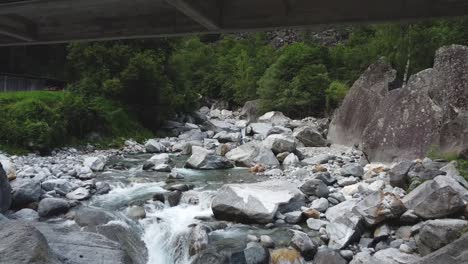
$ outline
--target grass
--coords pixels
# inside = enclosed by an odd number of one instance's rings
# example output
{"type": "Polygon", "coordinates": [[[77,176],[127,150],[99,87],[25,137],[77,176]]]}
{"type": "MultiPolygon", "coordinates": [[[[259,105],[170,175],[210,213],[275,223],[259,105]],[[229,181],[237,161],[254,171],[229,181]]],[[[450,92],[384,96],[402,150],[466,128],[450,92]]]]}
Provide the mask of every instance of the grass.
{"type": "Polygon", "coordinates": [[[442,153],[436,146],[432,146],[430,150],[427,155],[429,158],[434,159],[441,159],[449,161],[456,161],[457,165],[457,169],[459,170],[461,176],[463,176],[467,181],[468,179],[468,160],[462,158],[456,153],[442,153]]]}
{"type": "Polygon", "coordinates": [[[132,138],[139,141],[152,136],[151,132],[141,126],[137,119],[121,105],[112,101],[101,98],[86,98],[69,92],[35,91],[33,92],[14,92],[0,93],[0,149],[13,154],[21,154],[32,151],[47,151],[56,147],[85,145],[89,143],[101,148],[121,146],[125,139],[132,138]]]}

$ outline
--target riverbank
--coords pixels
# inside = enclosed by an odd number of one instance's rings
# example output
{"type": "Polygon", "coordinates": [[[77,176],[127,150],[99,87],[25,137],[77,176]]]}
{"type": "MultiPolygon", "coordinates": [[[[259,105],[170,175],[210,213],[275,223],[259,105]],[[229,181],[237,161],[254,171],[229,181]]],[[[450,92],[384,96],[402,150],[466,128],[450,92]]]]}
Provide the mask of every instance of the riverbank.
{"type": "Polygon", "coordinates": [[[8,185],[12,189],[11,204],[7,205],[8,196],[1,199],[2,216],[0,232],[9,238],[1,242],[0,263],[21,263],[19,259],[34,260],[38,263],[147,263],[151,264],[284,263],[353,263],[426,263],[439,254],[438,249],[456,240],[466,229],[468,185],[455,168],[455,163],[439,160],[406,160],[393,164],[368,163],[360,150],[329,144],[325,138],[329,120],[311,118],[293,120],[278,112],[270,112],[249,123],[239,112],[203,107],[197,112],[166,124],[165,128],[170,130],[178,136],[148,140],[145,145],[129,140],[122,149],[106,150],[79,150],[70,148],[53,151],[50,156],[29,155],[0,157],[9,183],[1,182],[2,194],[8,193],[8,185]],[[24,247],[25,233],[29,235],[28,247],[24,247]]]}

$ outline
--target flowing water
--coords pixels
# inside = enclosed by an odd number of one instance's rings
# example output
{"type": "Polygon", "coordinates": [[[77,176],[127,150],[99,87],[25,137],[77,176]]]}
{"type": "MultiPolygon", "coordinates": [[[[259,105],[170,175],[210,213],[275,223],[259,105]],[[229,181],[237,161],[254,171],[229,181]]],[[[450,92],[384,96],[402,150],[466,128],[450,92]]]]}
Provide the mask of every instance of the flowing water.
{"type": "MultiPolygon", "coordinates": [[[[199,218],[206,218],[212,215],[210,206],[217,189],[225,183],[255,182],[263,179],[250,173],[245,169],[238,168],[226,170],[200,171],[182,168],[187,157],[173,156],[176,166],[176,171],[185,176],[184,182],[191,183],[195,186],[194,190],[183,193],[180,204],[174,207],[164,204],[151,201],[155,193],[167,192],[163,189],[168,173],[150,172],[142,171],[142,164],[151,155],[129,155],[113,161],[120,169],[108,170],[100,175],[100,180],[104,180],[113,186],[112,191],[107,194],[95,197],[90,201],[90,205],[112,211],[121,217],[125,218],[123,212],[129,205],[136,204],[144,205],[146,213],[146,218],[139,221],[130,223],[137,226],[136,230],[141,230],[141,236],[148,250],[148,264],[190,264],[188,245],[188,239],[191,225],[200,222],[199,218]]],[[[245,246],[243,240],[246,234],[254,232],[261,233],[266,233],[261,230],[254,231],[252,227],[240,225],[225,230],[212,232],[209,240],[217,241],[220,250],[231,250],[245,246]]],[[[124,219],[127,223],[132,220],[124,219]]]]}

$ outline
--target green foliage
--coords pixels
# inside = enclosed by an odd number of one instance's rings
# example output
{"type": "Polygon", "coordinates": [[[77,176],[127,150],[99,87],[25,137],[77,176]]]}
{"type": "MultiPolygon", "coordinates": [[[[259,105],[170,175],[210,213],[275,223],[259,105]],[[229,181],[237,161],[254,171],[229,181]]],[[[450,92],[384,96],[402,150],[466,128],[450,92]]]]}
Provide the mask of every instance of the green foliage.
{"type": "Polygon", "coordinates": [[[11,149],[19,150],[24,149],[45,151],[49,149],[85,139],[92,133],[97,133],[103,138],[110,137],[114,138],[127,137],[142,138],[150,135],[135,119],[128,115],[125,109],[116,104],[102,98],[91,99],[67,92],[17,92],[13,93],[0,93],[0,110],[2,114],[0,118],[0,145],[9,147],[11,149]]]}
{"type": "Polygon", "coordinates": [[[339,81],[333,81],[330,85],[326,90],[325,92],[326,96],[326,108],[328,112],[332,112],[332,110],[338,107],[345,97],[349,89],[349,87],[345,84],[339,81]]]}
{"type": "Polygon", "coordinates": [[[460,159],[458,159],[457,162],[457,168],[462,176],[467,180],[468,180],[468,160],[460,159]]]}

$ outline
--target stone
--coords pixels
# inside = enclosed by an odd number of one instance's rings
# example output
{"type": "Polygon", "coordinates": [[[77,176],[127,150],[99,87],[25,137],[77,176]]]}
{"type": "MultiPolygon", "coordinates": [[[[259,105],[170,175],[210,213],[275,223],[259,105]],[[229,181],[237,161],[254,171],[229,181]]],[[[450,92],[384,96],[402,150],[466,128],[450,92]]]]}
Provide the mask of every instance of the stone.
{"type": "Polygon", "coordinates": [[[401,215],[400,220],[401,223],[404,224],[414,224],[418,222],[419,222],[419,217],[415,214],[413,210],[409,210],[407,211],[401,215]]]}
{"type": "Polygon", "coordinates": [[[226,153],[226,157],[227,159],[235,162],[237,166],[251,167],[257,164],[262,164],[268,166],[275,166],[279,165],[279,162],[274,154],[271,150],[256,142],[250,142],[240,146],[226,153]]]}
{"type": "Polygon", "coordinates": [[[179,205],[182,196],[182,192],[177,190],[166,193],[166,199],[169,205],[169,206],[173,207],[179,205]]]}
{"type": "Polygon", "coordinates": [[[12,207],[21,208],[25,207],[31,203],[38,202],[42,195],[42,191],[41,186],[39,181],[35,179],[19,179],[19,178],[11,182],[12,192],[12,207]]]}
{"type": "Polygon", "coordinates": [[[328,187],[327,186],[323,181],[316,179],[312,179],[307,181],[299,187],[301,191],[305,194],[309,196],[323,197],[327,197],[329,193],[328,187]]]}
{"type": "Polygon", "coordinates": [[[149,139],[145,144],[145,148],[148,153],[161,153],[165,152],[165,146],[156,140],[154,139],[149,139]]]}
{"type": "Polygon", "coordinates": [[[252,122],[256,120],[259,116],[259,108],[260,100],[253,100],[251,101],[247,101],[242,108],[240,113],[240,117],[243,117],[247,119],[247,121],[252,122]]]}
{"type": "Polygon", "coordinates": [[[407,175],[409,171],[414,164],[414,162],[409,160],[405,160],[395,164],[390,170],[389,173],[390,180],[390,184],[395,187],[406,188],[408,184],[409,179],[408,175],[407,175]]]}
{"type": "Polygon", "coordinates": [[[299,211],[292,211],[294,212],[290,212],[283,214],[285,215],[285,219],[284,219],[286,223],[291,224],[296,224],[301,222],[303,218],[303,212],[299,211]]]}
{"type": "Polygon", "coordinates": [[[294,184],[282,181],[266,181],[266,182],[247,184],[228,184],[223,186],[217,193],[212,202],[212,210],[216,219],[221,220],[235,221],[245,223],[271,223],[277,212],[286,213],[296,210],[305,205],[305,198],[303,193],[296,188],[294,184]]]}
{"type": "Polygon", "coordinates": [[[12,201],[12,196],[11,194],[12,190],[5,171],[3,168],[2,163],[0,163],[0,213],[4,213],[5,212],[10,208],[12,201]]]}
{"type": "Polygon", "coordinates": [[[194,257],[192,264],[208,264],[206,263],[215,264],[226,264],[228,263],[225,256],[222,255],[210,250],[209,250],[201,253],[194,257]]]}
{"type": "Polygon", "coordinates": [[[296,148],[296,144],[293,138],[284,135],[278,134],[274,134],[269,136],[263,141],[263,145],[267,148],[272,150],[275,154],[286,152],[294,152],[296,148]]]}
{"type": "Polygon", "coordinates": [[[268,248],[273,248],[275,247],[275,243],[271,237],[267,235],[261,235],[260,238],[260,243],[261,243],[263,247],[268,248]]]}
{"type": "MultiPolygon", "coordinates": [[[[355,255],[352,260],[349,264],[373,264],[378,263],[376,259],[368,252],[366,251],[362,251],[364,252],[360,252],[355,255]]],[[[386,262],[385,264],[387,264],[386,262]]]]}
{"type": "Polygon", "coordinates": [[[84,159],[83,165],[90,168],[93,171],[103,171],[103,170],[105,166],[105,160],[101,157],[88,157],[84,159]]]}
{"type": "Polygon", "coordinates": [[[367,225],[371,226],[376,225],[380,223],[389,219],[396,219],[400,217],[406,210],[405,206],[401,200],[395,195],[391,193],[385,193],[382,191],[378,191],[369,195],[361,201],[356,205],[355,209],[363,218],[367,225]]]}
{"type": "Polygon", "coordinates": [[[413,210],[416,215],[425,219],[441,218],[450,215],[463,209],[464,205],[463,196],[465,198],[467,190],[462,187],[459,183],[450,177],[442,176],[438,176],[433,180],[427,181],[421,184],[402,199],[403,202],[406,208],[413,210]]]}
{"type": "Polygon", "coordinates": [[[358,164],[352,163],[350,164],[348,164],[342,167],[341,172],[340,170],[341,175],[346,176],[353,176],[361,178],[364,174],[364,170],[362,166],[358,164]]]}
{"type": "Polygon", "coordinates": [[[312,208],[309,208],[305,210],[302,213],[305,217],[307,219],[311,218],[318,219],[320,218],[320,212],[312,208]]]}
{"type": "Polygon", "coordinates": [[[364,73],[355,82],[348,92],[340,107],[336,110],[335,115],[329,127],[328,139],[335,144],[350,146],[363,142],[363,133],[373,119],[376,112],[390,89],[390,84],[396,79],[396,72],[391,65],[380,59],[377,63],[370,65],[364,73]]]}
{"type": "Polygon", "coordinates": [[[11,264],[56,264],[60,263],[51,251],[47,241],[43,234],[34,227],[33,225],[14,221],[0,221],[0,237],[2,238],[0,241],[0,263],[11,264]]]}
{"type": "Polygon", "coordinates": [[[305,164],[310,165],[324,164],[328,163],[329,160],[333,160],[337,157],[335,155],[329,154],[321,154],[311,157],[307,158],[301,161],[305,164]]]}
{"type": "Polygon", "coordinates": [[[363,220],[361,215],[354,210],[359,200],[354,199],[350,199],[335,206],[328,209],[326,213],[326,217],[330,222],[326,227],[327,233],[329,234],[330,240],[328,246],[333,249],[342,249],[351,243],[359,239],[363,231],[363,220]]]}
{"type": "Polygon", "coordinates": [[[133,220],[137,220],[142,219],[146,217],[146,214],[145,209],[141,206],[134,205],[129,207],[128,207],[125,212],[126,216],[131,219],[133,220]]]}
{"type": "Polygon", "coordinates": [[[214,136],[213,139],[217,139],[220,143],[237,142],[239,142],[241,139],[241,133],[239,132],[232,132],[230,133],[226,131],[221,131],[214,136]]]}
{"type": "Polygon", "coordinates": [[[156,170],[156,167],[163,165],[168,165],[171,163],[171,159],[169,155],[165,153],[161,153],[163,154],[158,154],[154,155],[143,164],[143,170],[156,170]]]}
{"type": "Polygon", "coordinates": [[[80,226],[84,227],[88,227],[92,229],[100,225],[104,225],[115,219],[110,213],[100,208],[94,207],[85,206],[81,206],[74,211],[74,219],[76,223],[80,226]]]}
{"type": "Polygon", "coordinates": [[[419,253],[423,256],[427,255],[445,246],[458,239],[463,232],[468,226],[468,221],[464,220],[454,219],[438,219],[434,220],[425,221],[419,232],[419,235],[416,240],[418,247],[419,253]]]}
{"type": "Polygon", "coordinates": [[[193,256],[201,252],[207,248],[208,246],[209,241],[207,229],[205,226],[199,224],[191,228],[189,235],[189,256],[193,256]]]}
{"type": "Polygon", "coordinates": [[[108,183],[104,182],[97,182],[96,185],[96,190],[95,195],[101,195],[109,193],[111,191],[111,187],[108,183]]]}
{"type": "Polygon", "coordinates": [[[65,179],[53,179],[42,182],[41,187],[46,191],[55,191],[61,195],[65,195],[70,192],[80,187],[76,184],[65,179]]]}
{"type": "Polygon", "coordinates": [[[444,175],[447,173],[438,169],[440,168],[438,168],[433,162],[429,160],[429,162],[425,162],[418,160],[413,165],[408,172],[408,176],[411,180],[415,180],[416,179],[422,181],[431,180],[435,178],[436,176],[440,175],[444,175]]]}
{"type": "Polygon", "coordinates": [[[267,136],[275,134],[281,134],[288,135],[292,134],[292,130],[289,128],[288,128],[281,126],[275,126],[271,128],[270,129],[265,136],[267,136]]]}
{"type": "Polygon", "coordinates": [[[278,264],[289,263],[296,264],[303,263],[304,261],[300,253],[296,249],[286,248],[279,248],[272,251],[271,252],[271,264],[278,264]]]}
{"type": "Polygon", "coordinates": [[[66,213],[69,209],[70,205],[67,200],[58,198],[45,198],[39,202],[38,208],[38,212],[39,216],[44,217],[49,217],[66,213]]]}
{"type": "Polygon", "coordinates": [[[12,218],[16,220],[29,221],[38,221],[39,219],[39,214],[34,210],[28,208],[24,208],[16,212],[12,215],[12,218]]]}
{"type": "Polygon", "coordinates": [[[320,132],[313,127],[307,126],[304,127],[296,128],[293,133],[293,136],[299,141],[306,147],[320,147],[327,146],[327,142],[320,132]]]}
{"type": "Polygon", "coordinates": [[[318,246],[314,243],[306,233],[294,230],[291,230],[292,234],[293,232],[293,237],[291,238],[290,245],[298,251],[299,251],[304,259],[304,260],[309,261],[313,260],[315,255],[317,251],[318,246]]]}
{"type": "Polygon", "coordinates": [[[85,188],[81,187],[80,187],[75,190],[67,194],[66,197],[67,198],[71,200],[77,200],[82,201],[80,200],[85,200],[91,197],[89,190],[85,188]]]}
{"type": "Polygon", "coordinates": [[[0,154],[0,164],[2,165],[3,169],[4,170],[9,181],[15,180],[17,176],[16,173],[16,167],[12,160],[3,155],[0,154]]]}
{"type": "Polygon", "coordinates": [[[353,251],[349,250],[340,250],[340,255],[345,259],[349,261],[349,260],[353,259],[354,255],[353,251]]]}
{"type": "Polygon", "coordinates": [[[465,233],[462,237],[446,246],[430,254],[425,256],[418,261],[413,264],[461,264],[468,263],[468,249],[466,246],[468,243],[468,233],[465,233]]]}
{"type": "Polygon", "coordinates": [[[376,263],[403,264],[412,264],[419,260],[420,258],[418,255],[404,253],[394,248],[388,248],[376,252],[373,256],[376,260],[375,264],[376,263]]]}
{"type": "Polygon", "coordinates": [[[287,126],[291,120],[290,118],[286,117],[283,113],[276,111],[271,111],[273,112],[268,112],[258,118],[258,122],[267,123],[269,123],[273,125],[274,126],[287,126]]]}
{"type": "Polygon", "coordinates": [[[319,248],[319,249],[314,259],[314,264],[347,264],[347,260],[342,257],[338,251],[328,248],[324,247],[326,248],[319,248]]]}
{"type": "Polygon", "coordinates": [[[203,148],[196,146],[192,146],[192,154],[190,158],[186,162],[185,166],[188,168],[204,170],[223,169],[228,169],[234,166],[224,157],[217,155],[210,151],[203,148]]]}
{"type": "Polygon", "coordinates": [[[326,185],[332,185],[336,182],[337,182],[336,178],[332,176],[329,172],[316,172],[313,174],[313,178],[323,181],[326,185]]]}
{"type": "Polygon", "coordinates": [[[307,224],[307,225],[311,230],[318,231],[323,227],[326,227],[329,222],[322,220],[310,218],[306,220],[307,224]]]}
{"type": "Polygon", "coordinates": [[[270,259],[269,251],[264,248],[260,243],[250,242],[252,243],[248,243],[246,249],[244,249],[244,253],[246,264],[269,264],[269,257],[270,259]]]}
{"type": "Polygon", "coordinates": [[[285,166],[293,166],[300,163],[299,158],[293,153],[291,153],[284,159],[282,164],[285,166]]]}

